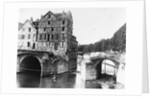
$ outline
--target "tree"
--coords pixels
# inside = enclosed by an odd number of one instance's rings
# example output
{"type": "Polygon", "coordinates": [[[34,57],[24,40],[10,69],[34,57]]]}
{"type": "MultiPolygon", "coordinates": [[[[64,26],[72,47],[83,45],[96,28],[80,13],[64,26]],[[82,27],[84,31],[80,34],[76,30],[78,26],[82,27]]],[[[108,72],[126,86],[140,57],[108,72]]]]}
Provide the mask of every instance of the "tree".
{"type": "Polygon", "coordinates": [[[94,44],[83,45],[79,45],[78,50],[79,51],[81,51],[85,53],[92,52],[94,52],[101,51],[99,52],[108,50],[121,51],[125,51],[126,49],[126,24],[124,24],[121,28],[116,31],[112,38],[108,39],[103,39],[99,41],[94,43],[94,44]]]}

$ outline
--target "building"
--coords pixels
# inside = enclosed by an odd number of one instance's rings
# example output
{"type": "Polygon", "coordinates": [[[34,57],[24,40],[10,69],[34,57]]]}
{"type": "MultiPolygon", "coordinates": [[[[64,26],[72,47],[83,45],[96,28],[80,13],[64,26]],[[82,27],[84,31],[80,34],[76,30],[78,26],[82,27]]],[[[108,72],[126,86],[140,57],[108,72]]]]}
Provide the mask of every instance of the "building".
{"type": "Polygon", "coordinates": [[[34,50],[35,49],[36,41],[36,29],[34,25],[33,26],[32,21],[28,20],[26,20],[23,24],[19,23],[19,27],[18,30],[19,28],[18,37],[18,49],[29,50],[34,50]]]}
{"type": "Polygon", "coordinates": [[[66,13],[65,12],[61,13],[57,13],[55,14],[50,11],[43,16],[40,17],[42,18],[35,23],[36,25],[38,22],[38,30],[37,45],[37,49],[41,51],[47,51],[52,52],[56,55],[64,55],[70,51],[77,51],[77,45],[76,37],[72,35],[72,26],[73,22],[72,20],[72,16],[70,12],[66,13]],[[74,49],[75,47],[76,49],[74,49]]]}
{"type": "Polygon", "coordinates": [[[65,61],[62,63],[57,62],[57,66],[59,66],[55,69],[59,70],[56,72],[62,72],[66,71],[70,69],[76,68],[77,64],[77,51],[78,43],[75,36],[73,34],[73,21],[71,12],[53,13],[50,11],[48,11],[45,15],[41,16],[41,18],[34,21],[33,21],[32,17],[30,20],[26,20],[24,24],[19,24],[23,26],[21,26],[17,27],[19,28],[18,40],[19,38],[18,45],[18,49],[22,50],[39,51],[48,52],[54,54],[54,56],[59,58],[62,59],[57,61],[65,61]],[[66,62],[67,62],[67,64],[63,63],[66,62]]]}

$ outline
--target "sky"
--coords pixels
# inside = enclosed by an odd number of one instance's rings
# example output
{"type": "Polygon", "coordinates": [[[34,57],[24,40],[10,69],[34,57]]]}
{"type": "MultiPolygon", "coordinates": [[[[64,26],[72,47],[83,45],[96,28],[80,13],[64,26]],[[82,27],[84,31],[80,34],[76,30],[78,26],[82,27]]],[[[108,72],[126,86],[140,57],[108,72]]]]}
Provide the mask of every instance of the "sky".
{"type": "Polygon", "coordinates": [[[52,9],[43,9],[37,8],[39,9],[20,9],[19,14],[19,22],[23,23],[28,19],[33,18],[33,20],[39,19],[41,16],[42,15],[46,14],[48,11],[52,11],[54,13],[60,13],[64,11],[66,12],[70,11],[72,13],[73,19],[73,35],[75,35],[79,44],[87,44],[94,43],[102,39],[107,39],[112,37],[113,35],[122,25],[126,23],[126,9],[124,8],[76,8],[52,9]]]}

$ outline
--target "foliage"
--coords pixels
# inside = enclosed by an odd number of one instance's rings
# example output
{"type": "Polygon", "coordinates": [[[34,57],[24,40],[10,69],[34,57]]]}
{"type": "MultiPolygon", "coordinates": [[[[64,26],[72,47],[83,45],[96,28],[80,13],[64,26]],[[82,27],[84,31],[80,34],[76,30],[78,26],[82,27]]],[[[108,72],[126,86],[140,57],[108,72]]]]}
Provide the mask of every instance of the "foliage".
{"type": "Polygon", "coordinates": [[[95,44],[83,45],[79,45],[78,47],[78,51],[82,51],[83,53],[96,52],[101,51],[99,52],[108,51],[112,51],[110,50],[115,51],[119,51],[121,52],[126,51],[126,24],[124,24],[120,29],[116,31],[112,38],[108,39],[103,39],[99,41],[94,43],[95,44]]]}

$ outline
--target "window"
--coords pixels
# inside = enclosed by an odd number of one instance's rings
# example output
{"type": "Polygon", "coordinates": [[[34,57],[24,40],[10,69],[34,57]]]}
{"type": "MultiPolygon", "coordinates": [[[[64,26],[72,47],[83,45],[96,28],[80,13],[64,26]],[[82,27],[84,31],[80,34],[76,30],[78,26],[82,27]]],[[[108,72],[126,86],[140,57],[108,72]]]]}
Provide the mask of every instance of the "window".
{"type": "Polygon", "coordinates": [[[45,31],[46,31],[46,28],[42,29],[45,31]]]}
{"type": "Polygon", "coordinates": [[[51,36],[51,40],[54,40],[54,35],[52,34],[51,36]]]}
{"type": "Polygon", "coordinates": [[[65,34],[62,34],[62,40],[65,40],[65,34]]]}
{"type": "Polygon", "coordinates": [[[42,40],[46,40],[46,34],[42,34],[42,40]]]}
{"type": "Polygon", "coordinates": [[[58,50],[58,45],[60,44],[56,43],[55,42],[54,49],[57,50],[58,50]]]}
{"type": "Polygon", "coordinates": [[[30,39],[30,33],[28,36],[28,39],[30,39]]]}
{"type": "Polygon", "coordinates": [[[52,31],[55,29],[52,27],[51,30],[52,31]]]}
{"type": "Polygon", "coordinates": [[[47,16],[50,18],[51,18],[51,15],[47,16]]]}
{"type": "Polygon", "coordinates": [[[48,35],[44,34],[44,40],[46,40],[47,36],[48,35]]]}
{"type": "Polygon", "coordinates": [[[50,21],[48,21],[48,25],[50,25],[50,21]]]}
{"type": "Polygon", "coordinates": [[[23,34],[21,39],[25,39],[25,34],[24,36],[23,34]]]}
{"type": "Polygon", "coordinates": [[[42,40],[42,34],[39,35],[39,40],[42,40]]]}
{"type": "Polygon", "coordinates": [[[31,28],[29,26],[28,31],[31,32],[31,28]]]}
{"type": "Polygon", "coordinates": [[[62,24],[65,25],[65,20],[64,21],[63,19],[62,24]]]}
{"type": "Polygon", "coordinates": [[[33,45],[32,49],[35,49],[35,43],[33,43],[33,45]]]}
{"type": "Polygon", "coordinates": [[[59,35],[57,34],[55,34],[55,40],[58,40],[59,39],[59,35]]]}
{"type": "Polygon", "coordinates": [[[51,40],[49,39],[50,37],[49,33],[48,35],[47,33],[47,41],[51,40]]]}
{"type": "Polygon", "coordinates": [[[28,41],[27,46],[30,47],[30,42],[29,43],[28,41]]]}
{"type": "Polygon", "coordinates": [[[62,31],[65,31],[65,27],[62,27],[62,31]]]}

